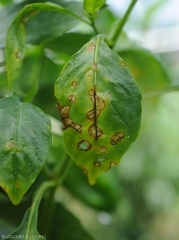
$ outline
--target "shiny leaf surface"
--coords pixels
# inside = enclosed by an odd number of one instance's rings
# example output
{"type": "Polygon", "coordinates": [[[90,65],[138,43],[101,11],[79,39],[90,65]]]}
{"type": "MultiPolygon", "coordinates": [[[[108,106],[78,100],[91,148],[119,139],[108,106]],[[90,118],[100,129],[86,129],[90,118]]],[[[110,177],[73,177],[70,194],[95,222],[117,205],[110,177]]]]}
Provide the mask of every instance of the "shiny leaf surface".
{"type": "Polygon", "coordinates": [[[36,179],[42,167],[49,148],[51,143],[51,124],[48,116],[43,113],[40,109],[31,104],[27,103],[22,103],[17,97],[13,96],[14,97],[5,98],[0,100],[0,167],[1,171],[0,178],[0,185],[6,192],[10,198],[13,204],[18,204],[21,200],[22,197],[36,179]]]}
{"type": "Polygon", "coordinates": [[[64,140],[68,153],[83,170],[88,177],[90,184],[94,184],[99,174],[106,171],[117,164],[118,164],[122,156],[136,138],[139,132],[141,117],[141,94],[130,72],[127,68],[123,60],[105,44],[102,37],[98,36],[85,45],[82,49],[75,54],[62,70],[59,77],[56,82],[55,87],[55,95],[58,100],[57,106],[59,110],[64,127],[64,140]]]}

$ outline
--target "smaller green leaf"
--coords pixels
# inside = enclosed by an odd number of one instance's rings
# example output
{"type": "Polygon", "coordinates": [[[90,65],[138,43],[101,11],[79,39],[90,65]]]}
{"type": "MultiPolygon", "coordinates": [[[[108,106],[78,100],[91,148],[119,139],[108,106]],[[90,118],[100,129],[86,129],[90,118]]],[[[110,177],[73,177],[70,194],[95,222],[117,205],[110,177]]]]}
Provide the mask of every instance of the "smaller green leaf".
{"type": "Polygon", "coordinates": [[[33,105],[29,103],[22,103],[16,96],[5,98],[0,100],[0,167],[1,171],[0,178],[0,185],[6,192],[14,205],[19,204],[20,200],[21,202],[22,197],[36,179],[43,166],[47,153],[51,143],[51,125],[49,117],[43,113],[40,109],[33,105]]]}
{"type": "Polygon", "coordinates": [[[84,0],[83,2],[84,8],[87,12],[93,15],[94,14],[105,4],[105,0],[84,0]]]}
{"type": "Polygon", "coordinates": [[[15,17],[9,27],[6,38],[6,67],[8,78],[9,88],[11,89],[14,83],[18,78],[20,71],[25,52],[26,30],[26,24],[35,16],[40,12],[44,11],[48,11],[59,12],[67,14],[74,17],[76,19],[78,19],[83,21],[89,24],[89,23],[77,15],[67,9],[64,8],[59,5],[55,4],[48,2],[50,3],[36,3],[27,5],[22,9],[19,12],[15,17]]]}
{"type": "Polygon", "coordinates": [[[31,240],[37,238],[35,239],[39,239],[44,240],[44,237],[40,236],[40,234],[38,233],[36,225],[37,225],[37,214],[33,216],[33,220],[31,221],[32,225],[31,224],[30,233],[28,230],[27,232],[29,219],[31,209],[28,209],[26,212],[22,222],[18,228],[6,238],[4,239],[6,240],[15,239],[19,240],[23,239],[27,239],[31,240]]]}

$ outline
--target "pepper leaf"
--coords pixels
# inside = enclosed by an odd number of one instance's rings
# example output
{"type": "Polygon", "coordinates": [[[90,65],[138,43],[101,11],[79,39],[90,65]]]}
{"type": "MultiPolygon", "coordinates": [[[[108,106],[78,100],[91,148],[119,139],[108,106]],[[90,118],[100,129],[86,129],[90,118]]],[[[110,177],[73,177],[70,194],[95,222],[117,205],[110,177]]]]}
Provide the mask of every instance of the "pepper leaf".
{"type": "Polygon", "coordinates": [[[84,0],[83,3],[84,9],[89,13],[93,15],[94,14],[105,4],[106,0],[84,0]]]}
{"type": "MultiPolygon", "coordinates": [[[[27,5],[18,12],[18,13],[13,20],[9,27],[6,38],[6,67],[8,79],[9,88],[10,90],[13,86],[13,85],[17,80],[18,79],[22,63],[25,53],[26,47],[25,49],[26,35],[26,25],[29,21],[33,19],[34,16],[43,11],[49,11],[62,13],[74,17],[74,19],[79,19],[84,20],[72,12],[56,4],[48,2],[45,3],[36,3],[27,5]]],[[[67,24],[67,29],[64,29],[65,31],[71,28],[67,24]]]]}
{"type": "Polygon", "coordinates": [[[106,45],[101,36],[97,36],[88,43],[79,51],[75,54],[62,70],[59,77],[56,82],[55,87],[55,95],[58,100],[57,106],[59,110],[64,127],[64,140],[68,153],[84,171],[88,177],[90,184],[94,184],[99,174],[106,171],[120,162],[121,157],[135,140],[139,132],[141,120],[141,93],[130,72],[121,58],[106,45]]]}
{"type": "Polygon", "coordinates": [[[46,239],[43,237],[38,233],[36,225],[37,225],[37,217],[38,213],[34,214],[32,219],[30,219],[30,210],[32,209],[28,209],[26,212],[22,222],[18,228],[6,238],[5,239],[5,240],[16,239],[18,240],[23,239],[27,239],[31,240],[35,238],[37,238],[41,240],[42,240],[46,239]],[[30,231],[29,230],[29,219],[31,220],[30,231]]]}
{"type": "Polygon", "coordinates": [[[6,98],[0,100],[0,167],[1,171],[0,178],[0,185],[6,192],[14,205],[19,204],[22,197],[36,179],[42,167],[49,148],[51,143],[51,130],[50,132],[51,125],[49,117],[43,113],[40,109],[33,105],[29,103],[24,103],[20,102],[19,98],[14,96],[6,98]]]}

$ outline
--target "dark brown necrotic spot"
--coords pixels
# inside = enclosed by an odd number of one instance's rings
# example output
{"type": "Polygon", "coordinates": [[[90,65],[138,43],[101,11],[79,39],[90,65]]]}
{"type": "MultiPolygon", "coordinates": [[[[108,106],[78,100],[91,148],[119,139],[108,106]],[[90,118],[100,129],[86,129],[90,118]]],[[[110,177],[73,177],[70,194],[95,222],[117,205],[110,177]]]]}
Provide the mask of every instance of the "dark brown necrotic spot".
{"type": "Polygon", "coordinates": [[[77,102],[76,101],[76,99],[75,95],[71,95],[67,98],[73,103],[77,102]]]}
{"type": "Polygon", "coordinates": [[[114,145],[120,143],[118,142],[122,142],[120,141],[125,137],[125,133],[123,132],[119,132],[115,133],[111,138],[110,141],[111,145],[114,145]]]}
{"type": "Polygon", "coordinates": [[[90,135],[91,136],[97,138],[95,137],[99,137],[103,135],[103,134],[102,130],[101,130],[93,124],[89,127],[88,131],[90,135]]]}
{"type": "Polygon", "coordinates": [[[92,147],[92,146],[88,141],[84,140],[83,140],[79,142],[77,146],[78,150],[87,151],[89,151],[92,147]]]}
{"type": "Polygon", "coordinates": [[[90,43],[88,47],[88,52],[90,53],[94,51],[96,47],[96,42],[92,43],[90,43]]]}
{"type": "Polygon", "coordinates": [[[58,109],[60,113],[61,119],[63,123],[64,127],[64,130],[68,128],[69,127],[73,128],[75,130],[80,133],[82,132],[82,126],[79,124],[75,124],[72,119],[71,119],[69,115],[70,107],[71,106],[66,105],[68,106],[61,106],[59,102],[56,105],[56,106],[58,109]]]}
{"type": "Polygon", "coordinates": [[[104,153],[108,151],[108,148],[104,146],[102,146],[99,148],[99,152],[104,153]]]}
{"type": "Polygon", "coordinates": [[[93,163],[95,167],[100,167],[101,165],[101,163],[99,162],[95,162],[93,163]]]}

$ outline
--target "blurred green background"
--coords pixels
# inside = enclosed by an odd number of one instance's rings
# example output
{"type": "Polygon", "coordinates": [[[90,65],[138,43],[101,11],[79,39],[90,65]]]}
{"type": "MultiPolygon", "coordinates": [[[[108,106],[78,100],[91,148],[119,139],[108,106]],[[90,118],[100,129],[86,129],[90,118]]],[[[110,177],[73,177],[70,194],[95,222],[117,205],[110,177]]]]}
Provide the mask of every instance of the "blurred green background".
{"type": "MultiPolygon", "coordinates": [[[[179,4],[178,0],[138,0],[136,5],[123,30],[114,50],[122,57],[134,76],[143,94],[142,103],[143,107],[142,124],[138,138],[121,160],[120,164],[106,173],[101,175],[96,185],[91,187],[82,171],[73,164],[63,186],[59,188],[56,194],[56,200],[59,204],[54,222],[55,231],[52,239],[69,240],[81,239],[112,240],[179,240],[179,146],[179,95],[177,91],[179,87],[179,16],[178,12],[179,4]]],[[[93,29],[86,25],[68,17],[62,16],[58,13],[41,13],[27,25],[27,49],[20,76],[15,92],[23,99],[35,83],[39,82],[38,91],[33,102],[53,118],[53,143],[47,159],[47,164],[51,169],[64,157],[65,153],[62,137],[61,126],[59,120],[59,114],[55,107],[56,100],[53,94],[53,86],[61,69],[74,53],[80,49],[94,34],[93,29]]],[[[45,178],[43,170],[36,182],[24,197],[23,202],[18,206],[12,206],[5,194],[0,191],[0,236],[10,234],[20,223],[26,209],[30,206],[32,196],[35,190],[45,178]]],[[[5,67],[5,38],[8,26],[15,15],[25,4],[41,1],[12,1],[0,0],[0,97],[3,97],[7,82],[5,67]]],[[[126,0],[109,0],[99,13],[95,23],[99,32],[109,39],[119,19],[123,16],[130,2],[126,0]]],[[[84,13],[81,2],[56,0],[52,1],[73,10],[80,15],[84,13]]],[[[39,225],[39,232],[43,235],[43,227],[39,225]]]]}

